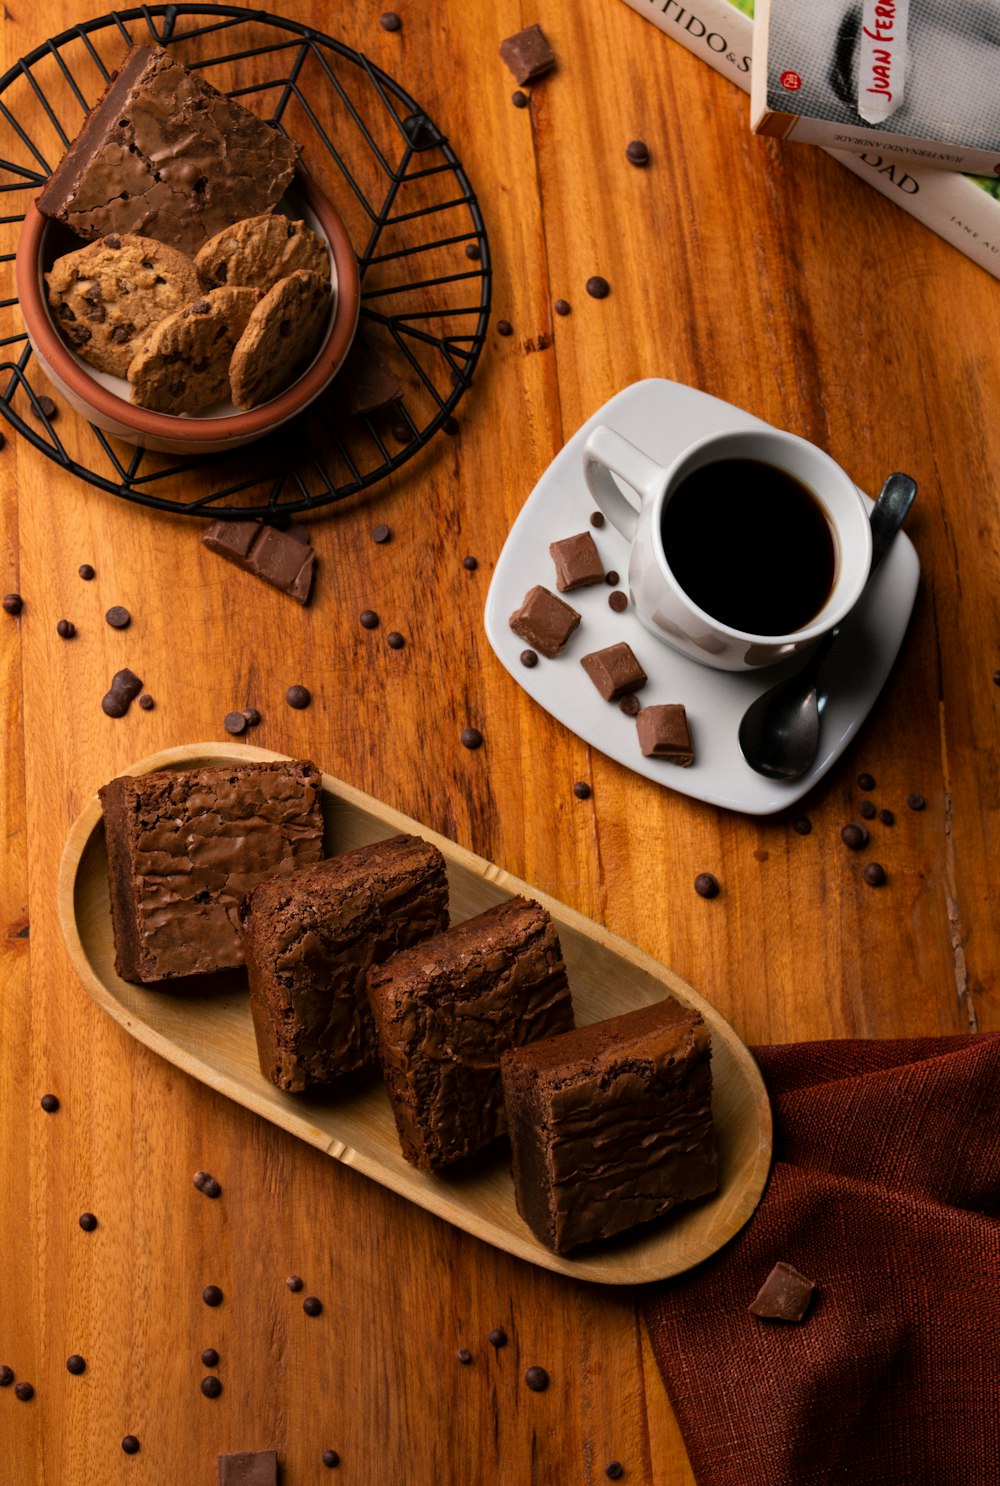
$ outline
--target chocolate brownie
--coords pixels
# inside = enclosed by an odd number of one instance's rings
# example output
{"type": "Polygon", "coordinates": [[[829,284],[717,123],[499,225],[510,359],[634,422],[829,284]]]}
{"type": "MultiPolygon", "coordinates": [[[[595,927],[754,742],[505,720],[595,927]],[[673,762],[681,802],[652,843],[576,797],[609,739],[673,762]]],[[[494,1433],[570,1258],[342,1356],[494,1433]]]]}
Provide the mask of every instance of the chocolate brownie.
{"type": "Polygon", "coordinates": [[[365,987],[367,969],[448,926],[448,894],[444,860],[437,848],[415,836],[399,836],[341,854],[289,876],[261,883],[244,901],[240,914],[261,1072],[280,1088],[292,1092],[327,1083],[376,1059],[374,1027],[365,987]]]}
{"type": "Polygon", "coordinates": [[[80,132],[36,200],[41,214],[62,221],[82,238],[93,239],[109,233],[134,233],[176,246],[193,256],[208,239],[234,221],[272,209],[291,182],[299,149],[286,136],[211,86],[202,75],[174,60],[162,47],[133,46],[84,121],[80,132]]]}
{"type": "Polygon", "coordinates": [[[404,952],[368,974],[368,991],[378,1033],[379,1052],[404,1157],[423,1170],[435,1172],[490,1144],[507,1130],[500,1076],[500,1056],[506,1049],[573,1028],[573,1010],[558,936],[546,911],[533,901],[515,897],[404,952]]]}
{"type": "Polygon", "coordinates": [[[700,1015],[669,997],[662,1002],[503,1054],[501,1067],[512,1144],[513,1172],[518,1209],[541,1243],[559,1253],[647,1222],[682,1202],[710,1193],[717,1188],[717,1162],[711,1110],[710,1034],[700,1015]]]}
{"type": "Polygon", "coordinates": [[[236,913],[243,896],[267,875],[317,862],[323,857],[323,823],[320,799],[321,774],[309,761],[281,761],[117,777],[99,791],[104,818],[117,973],[125,980],[150,983],[241,966],[244,960],[236,913]]]}

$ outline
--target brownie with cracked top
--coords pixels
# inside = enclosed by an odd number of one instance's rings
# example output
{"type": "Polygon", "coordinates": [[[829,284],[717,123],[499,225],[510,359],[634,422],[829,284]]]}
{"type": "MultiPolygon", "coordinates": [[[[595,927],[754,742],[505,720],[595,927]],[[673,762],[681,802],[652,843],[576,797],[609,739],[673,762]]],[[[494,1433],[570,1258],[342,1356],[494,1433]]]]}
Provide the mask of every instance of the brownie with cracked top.
{"type": "Polygon", "coordinates": [[[507,1130],[500,1076],[500,1056],[507,1049],[573,1028],[572,1004],[558,936],[547,912],[532,900],[513,898],[420,944],[368,973],[368,991],[378,1033],[379,1053],[404,1156],[422,1170],[437,1171],[490,1144],[507,1130]]]}
{"type": "Polygon", "coordinates": [[[280,1088],[294,1093],[329,1082],[376,1060],[375,1034],[364,980],[370,967],[448,926],[448,892],[444,859],[437,848],[417,837],[403,835],[349,851],[286,877],[261,883],[245,900],[239,915],[251,991],[251,1007],[262,1073],[280,1088]]]}
{"type": "Polygon", "coordinates": [[[321,775],[311,762],[294,760],[120,776],[99,790],[104,820],[117,973],[128,982],[153,983],[242,966],[243,952],[237,911],[244,896],[264,878],[317,862],[323,857],[323,822],[320,798],[321,775]]]}
{"type": "Polygon", "coordinates": [[[502,1079],[510,1129],[517,1210],[542,1243],[559,1254],[664,1215],[677,1204],[711,1193],[717,1189],[717,1160],[711,1108],[710,1033],[700,1015],[669,996],[661,1002],[503,1054],[502,1079]]]}

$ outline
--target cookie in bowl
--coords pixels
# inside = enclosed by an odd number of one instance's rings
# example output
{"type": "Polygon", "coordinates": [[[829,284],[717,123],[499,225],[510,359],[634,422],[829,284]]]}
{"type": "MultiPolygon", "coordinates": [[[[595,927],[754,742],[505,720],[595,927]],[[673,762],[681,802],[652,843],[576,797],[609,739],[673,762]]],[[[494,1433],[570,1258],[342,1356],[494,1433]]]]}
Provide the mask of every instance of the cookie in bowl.
{"type": "Polygon", "coordinates": [[[238,222],[218,233],[205,244],[195,256],[195,265],[204,288],[232,285],[255,287],[265,291],[296,271],[302,270],[330,278],[330,261],[326,243],[303,221],[294,221],[279,213],[265,213],[238,222]]]}
{"type": "Polygon", "coordinates": [[[143,408],[174,415],[201,413],[228,399],[233,353],[261,296],[260,291],[248,288],[230,287],[212,290],[159,322],[127,370],[132,401],[143,408]]]}
{"type": "Polygon", "coordinates": [[[249,410],[269,401],[294,380],[295,374],[311,360],[318,348],[328,321],[331,303],[330,282],[319,275],[298,270],[273,286],[253,309],[233,354],[230,370],[231,400],[238,409],[249,410]]]}

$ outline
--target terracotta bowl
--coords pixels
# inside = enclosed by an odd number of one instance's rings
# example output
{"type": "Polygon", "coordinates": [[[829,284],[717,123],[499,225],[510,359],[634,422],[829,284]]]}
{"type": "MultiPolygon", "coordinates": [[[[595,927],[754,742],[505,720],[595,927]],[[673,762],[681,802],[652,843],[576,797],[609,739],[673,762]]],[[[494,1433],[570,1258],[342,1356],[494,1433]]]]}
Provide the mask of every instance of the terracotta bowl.
{"type": "Polygon", "coordinates": [[[180,416],[149,411],[130,403],[125,380],[100,372],[78,357],[58,333],[49,310],[43,276],[57,256],[83,244],[63,227],[44,218],[32,203],[26,215],[16,254],[17,293],[26,329],[36,357],[54,386],[77,412],[104,432],[133,445],[182,456],[235,449],[269,433],[298,414],[322,392],[339,370],[353,340],[359,312],[360,288],[357,261],[345,227],[332,205],[301,171],[278,210],[303,219],[328,243],[334,299],[328,331],[319,352],[298,379],[271,401],[244,413],[227,406],[200,416],[180,416]]]}

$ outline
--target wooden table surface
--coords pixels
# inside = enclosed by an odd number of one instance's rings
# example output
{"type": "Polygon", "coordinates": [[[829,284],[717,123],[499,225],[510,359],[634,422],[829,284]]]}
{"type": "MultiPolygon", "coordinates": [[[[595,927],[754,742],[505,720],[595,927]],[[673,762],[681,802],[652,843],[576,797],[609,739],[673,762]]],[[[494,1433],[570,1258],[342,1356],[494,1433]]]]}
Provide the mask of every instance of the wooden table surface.
{"type": "MultiPolygon", "coordinates": [[[[3,727],[0,993],[0,1360],[36,1388],[30,1404],[0,1392],[0,1473],[6,1486],[82,1486],[93,1481],[210,1486],[220,1450],[277,1448],[288,1486],[338,1479],[355,1483],[597,1483],[614,1457],[630,1481],[678,1486],[693,1479],[637,1310],[637,1294],[555,1277],[473,1240],[206,1089],[145,1050],[91,1002],[71,972],[56,919],[55,878],[67,829],[100,784],[158,748],[224,737],[223,714],[249,704],[263,714],[252,741],[319,764],[591,916],[669,965],[715,1004],[747,1043],[968,1032],[998,1026],[999,923],[992,901],[1000,793],[1000,488],[1000,285],[822,154],[751,137],[745,97],[616,0],[409,3],[398,35],[379,29],[380,5],[275,0],[275,9],[341,36],[399,77],[452,138],[479,196],[494,252],[494,318],[456,438],[445,437],[370,494],[310,524],[320,563],[316,597],[305,611],[199,548],[197,522],[148,512],[78,482],[12,433],[0,458],[0,588],[25,596],[20,620],[0,616],[3,727]],[[859,738],[804,804],[813,833],[796,835],[789,817],[742,818],[657,787],[589,749],[527,699],[491,654],[480,619],[492,569],[512,520],[548,462],[579,424],[621,387],[652,374],[692,384],[821,444],[869,491],[893,468],[909,470],[921,487],[908,527],[923,564],[918,604],[899,663],[859,738]],[[496,49],[502,37],[539,19],[560,61],[521,112],[496,49]],[[869,854],[886,865],[888,885],[871,890],[838,831],[858,815],[860,771],[875,775],[874,804],[894,810],[895,826],[873,823],[869,854]],[[157,706],[112,722],[99,705],[112,673],[127,664],[142,677],[157,706]],[[219,1349],[222,1397],[200,1395],[203,1347],[219,1349]],[[311,1321],[284,1282],[294,1272],[325,1305],[311,1321]],[[205,1201],[190,1179],[202,1167],[223,1184],[221,1201],[205,1201]],[[552,1374],[548,1393],[530,1393],[521,1376],[535,1362],[552,1374]],[[293,681],[313,690],[312,707],[292,712],[282,695],[293,681]],[[629,166],[623,148],[635,136],[650,144],[649,169],[629,166]],[[718,875],[722,895],[706,902],[691,887],[701,870],[718,875]],[[114,602],[135,616],[125,633],[102,622],[114,602]],[[374,638],[356,620],[367,606],[384,616],[374,638]],[[603,302],[583,290],[593,273],[612,283],[603,302]],[[481,751],[459,745],[466,724],[483,730],[481,751]],[[218,1311],[200,1300],[210,1281],[227,1295],[218,1311]],[[495,1354],[485,1336],[502,1325],[511,1345],[495,1354]],[[320,1462],[328,1447],[342,1456],[336,1478],[320,1462]],[[376,546],[369,532],[384,520],[394,539],[376,546]],[[79,628],[71,643],[55,634],[63,616],[79,628]],[[82,1378],[66,1372],[69,1353],[88,1361],[82,1378]],[[408,640],[398,653],[383,642],[393,626],[408,640]],[[47,1091],[62,1102],[53,1116],[38,1106],[47,1091]]],[[[80,17],[70,0],[11,0],[3,19],[4,67],[80,17]]]]}

